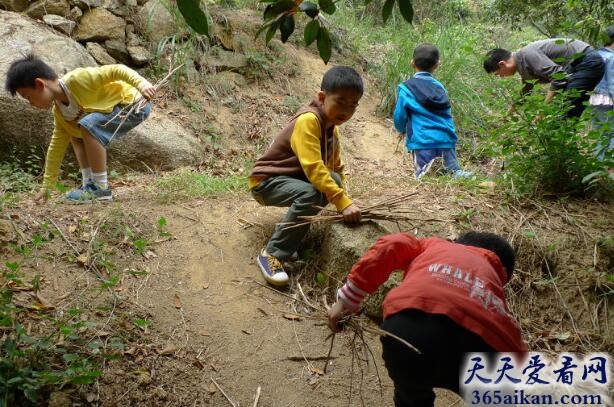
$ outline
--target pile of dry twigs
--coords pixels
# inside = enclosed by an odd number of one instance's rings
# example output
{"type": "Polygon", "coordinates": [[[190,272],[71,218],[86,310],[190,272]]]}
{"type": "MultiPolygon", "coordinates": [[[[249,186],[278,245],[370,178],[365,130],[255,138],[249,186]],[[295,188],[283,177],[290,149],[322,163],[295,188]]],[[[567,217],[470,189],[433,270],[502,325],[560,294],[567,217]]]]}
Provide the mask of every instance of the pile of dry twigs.
{"type": "MultiPolygon", "coordinates": [[[[420,216],[424,214],[424,209],[408,206],[409,198],[417,194],[419,191],[413,191],[409,193],[401,196],[389,198],[375,204],[361,208],[362,221],[371,220],[402,221],[410,221],[414,220],[429,221],[441,221],[441,219],[425,219],[420,216]]],[[[342,214],[331,212],[321,207],[322,211],[319,214],[311,216],[300,216],[297,221],[277,223],[285,229],[297,227],[308,224],[321,223],[334,223],[344,221],[342,214]]]]}

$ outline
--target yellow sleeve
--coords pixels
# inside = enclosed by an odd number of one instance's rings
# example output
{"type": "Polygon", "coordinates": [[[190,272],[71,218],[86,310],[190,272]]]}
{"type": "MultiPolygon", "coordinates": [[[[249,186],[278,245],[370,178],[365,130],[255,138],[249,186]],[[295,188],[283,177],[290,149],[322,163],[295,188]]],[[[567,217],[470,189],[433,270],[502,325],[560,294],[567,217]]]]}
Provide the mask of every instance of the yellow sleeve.
{"type": "Polygon", "coordinates": [[[320,124],[315,114],[309,112],[301,115],[297,119],[291,137],[291,148],[298,158],[302,168],[310,183],[319,191],[325,194],[328,201],[335,205],[336,209],[340,212],[353,203],[346,194],[343,188],[339,187],[330,174],[330,170],[326,166],[321,155],[320,142],[322,136],[320,124]]]}
{"type": "MultiPolygon", "coordinates": [[[[334,155],[333,159],[334,159],[333,165],[336,173],[337,172],[341,178],[342,185],[345,189],[345,183],[346,181],[344,171],[344,164],[341,158],[341,149],[339,148],[334,151],[334,155]]],[[[340,138],[340,132],[338,127],[335,127],[334,131],[336,139],[339,140],[340,138]]]]}
{"type": "Polygon", "coordinates": [[[60,167],[70,140],[70,135],[58,125],[57,118],[54,121],[54,129],[47,152],[45,162],[45,168],[43,180],[43,187],[50,190],[54,188],[59,176],[60,167]]]}
{"type": "Polygon", "coordinates": [[[105,65],[98,68],[101,78],[101,83],[106,83],[118,80],[123,81],[131,85],[140,91],[145,87],[152,86],[151,83],[144,78],[135,71],[125,65],[117,64],[105,65]]]}
{"type": "Polygon", "coordinates": [[[152,86],[151,83],[144,78],[135,71],[125,65],[117,64],[107,65],[99,67],[82,68],[74,72],[73,81],[71,81],[71,87],[75,93],[80,94],[84,92],[96,90],[101,88],[105,85],[112,82],[121,81],[129,84],[140,91],[147,86],[152,86]]]}

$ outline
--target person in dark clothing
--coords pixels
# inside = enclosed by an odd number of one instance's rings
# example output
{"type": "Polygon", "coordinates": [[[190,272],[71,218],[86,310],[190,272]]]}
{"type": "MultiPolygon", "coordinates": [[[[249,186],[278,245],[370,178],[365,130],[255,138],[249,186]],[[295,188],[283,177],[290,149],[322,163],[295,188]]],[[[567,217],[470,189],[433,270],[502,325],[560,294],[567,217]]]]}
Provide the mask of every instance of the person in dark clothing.
{"type": "Polygon", "coordinates": [[[534,82],[551,84],[546,97],[546,102],[550,102],[557,91],[564,90],[570,99],[571,109],[566,113],[567,117],[579,117],[585,109],[585,104],[588,100],[591,92],[603,77],[605,66],[602,59],[592,46],[582,41],[562,38],[556,38],[533,42],[517,51],[513,52],[500,48],[496,48],[489,51],[483,63],[485,71],[501,77],[512,76],[518,72],[524,84],[522,94],[532,91],[534,82]]]}

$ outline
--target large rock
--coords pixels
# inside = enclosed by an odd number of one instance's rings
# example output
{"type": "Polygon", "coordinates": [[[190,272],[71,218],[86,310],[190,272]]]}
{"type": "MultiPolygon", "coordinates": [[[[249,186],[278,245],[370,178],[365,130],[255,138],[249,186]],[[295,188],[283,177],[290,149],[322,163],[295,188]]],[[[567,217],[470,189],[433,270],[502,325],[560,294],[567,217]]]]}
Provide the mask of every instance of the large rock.
{"type": "Polygon", "coordinates": [[[148,0],[140,9],[135,17],[135,27],[139,33],[149,39],[153,46],[155,48],[162,39],[180,33],[179,27],[174,17],[168,10],[166,5],[160,0],[148,0]]]}
{"type": "Polygon", "coordinates": [[[30,4],[25,13],[32,18],[37,19],[41,19],[44,15],[48,14],[52,14],[61,16],[65,16],[69,14],[70,7],[68,1],[64,0],[38,0],[30,4]]]}
{"type": "MultiPolygon", "coordinates": [[[[112,143],[109,155],[110,160],[136,168],[151,167],[169,169],[202,161],[204,154],[204,150],[197,138],[179,124],[155,109],[151,118],[136,128],[123,138],[112,143]]],[[[34,53],[47,62],[60,76],[77,67],[96,66],[95,62],[82,45],[55,32],[41,23],[37,23],[19,14],[0,10],[0,55],[12,57],[0,58],[0,77],[4,79],[9,66],[13,59],[29,53],[34,53]]],[[[31,107],[22,100],[12,97],[3,88],[0,92],[0,160],[10,157],[14,152],[27,154],[33,149],[41,153],[46,150],[53,127],[52,117],[49,111],[43,111],[31,107]]]]}
{"type": "Polygon", "coordinates": [[[43,21],[48,25],[66,35],[70,36],[72,32],[76,26],[76,22],[57,15],[47,14],[42,17],[43,21]]]}
{"type": "Polygon", "coordinates": [[[104,65],[117,64],[117,61],[111,56],[107,52],[100,44],[93,42],[86,42],[86,48],[90,54],[100,65],[104,65]]]}
{"type": "MultiPolygon", "coordinates": [[[[333,278],[328,283],[333,285],[334,293],[341,284],[336,281],[344,282],[351,268],[379,237],[391,233],[388,229],[380,224],[373,222],[368,222],[352,227],[337,223],[321,228],[320,246],[322,262],[319,268],[333,278]]],[[[374,293],[367,297],[363,307],[365,314],[378,319],[382,317],[381,304],[388,291],[395,286],[400,280],[398,276],[392,275],[388,281],[374,293]]]]}
{"type": "Polygon", "coordinates": [[[86,11],[82,17],[79,25],[75,31],[75,40],[84,42],[87,41],[102,42],[108,40],[125,40],[125,30],[126,24],[125,20],[120,17],[116,16],[109,11],[103,8],[95,8],[90,11],[86,11]]]}
{"type": "MultiPolygon", "coordinates": [[[[29,53],[33,53],[44,59],[60,76],[77,67],[90,66],[96,66],[95,62],[82,46],[69,38],[62,36],[43,24],[35,22],[28,18],[19,14],[0,10],[0,44],[0,55],[4,56],[0,61],[0,78],[4,79],[12,60],[29,53]]],[[[12,152],[29,152],[33,146],[40,154],[46,147],[53,128],[52,115],[48,112],[39,110],[31,107],[26,103],[13,97],[5,91],[3,86],[0,92],[0,159],[10,156],[12,152]]]]}
{"type": "Polygon", "coordinates": [[[204,149],[198,140],[179,124],[173,121],[167,116],[157,112],[155,108],[149,118],[126,135],[110,145],[109,152],[109,158],[111,162],[118,162],[131,168],[143,170],[152,169],[168,170],[192,164],[202,161],[204,149]]]}

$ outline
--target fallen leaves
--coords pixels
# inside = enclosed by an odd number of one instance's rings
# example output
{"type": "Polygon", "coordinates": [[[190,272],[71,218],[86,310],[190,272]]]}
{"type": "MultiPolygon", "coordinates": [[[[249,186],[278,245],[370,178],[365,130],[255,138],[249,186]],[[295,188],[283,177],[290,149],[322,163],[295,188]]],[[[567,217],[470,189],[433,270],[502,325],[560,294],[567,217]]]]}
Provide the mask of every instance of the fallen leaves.
{"type": "Polygon", "coordinates": [[[175,354],[179,349],[177,346],[171,344],[169,345],[168,345],[164,348],[163,349],[158,351],[158,354],[162,356],[166,356],[175,354]]]}
{"type": "Polygon", "coordinates": [[[214,394],[217,390],[217,388],[213,382],[209,382],[209,383],[206,388],[207,392],[210,394],[214,394]]]}

